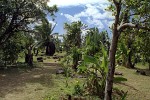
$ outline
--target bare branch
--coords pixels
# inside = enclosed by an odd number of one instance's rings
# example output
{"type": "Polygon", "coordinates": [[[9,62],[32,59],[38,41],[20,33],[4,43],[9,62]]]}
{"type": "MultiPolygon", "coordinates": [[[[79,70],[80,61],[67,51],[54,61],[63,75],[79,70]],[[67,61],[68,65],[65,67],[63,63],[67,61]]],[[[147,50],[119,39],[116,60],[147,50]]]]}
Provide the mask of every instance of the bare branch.
{"type": "Polygon", "coordinates": [[[123,24],[117,28],[118,31],[122,31],[127,28],[133,28],[142,29],[150,31],[150,27],[141,26],[141,25],[130,23],[125,23],[123,24]]]}

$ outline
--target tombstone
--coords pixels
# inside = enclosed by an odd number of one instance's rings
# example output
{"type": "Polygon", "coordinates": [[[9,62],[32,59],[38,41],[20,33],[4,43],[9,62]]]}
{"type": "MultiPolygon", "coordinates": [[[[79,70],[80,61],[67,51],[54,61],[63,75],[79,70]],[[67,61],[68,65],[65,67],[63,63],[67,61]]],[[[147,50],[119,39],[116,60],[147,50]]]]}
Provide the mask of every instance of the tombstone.
{"type": "Polygon", "coordinates": [[[55,45],[53,42],[47,42],[46,45],[46,55],[53,56],[55,52],[55,48],[56,50],[55,45]]]}

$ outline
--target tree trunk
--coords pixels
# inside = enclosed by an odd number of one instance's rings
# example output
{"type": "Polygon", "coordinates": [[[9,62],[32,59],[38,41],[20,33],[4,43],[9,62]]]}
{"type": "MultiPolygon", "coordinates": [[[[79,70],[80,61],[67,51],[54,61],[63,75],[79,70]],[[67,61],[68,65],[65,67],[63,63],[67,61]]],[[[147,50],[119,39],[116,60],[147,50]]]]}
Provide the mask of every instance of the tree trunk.
{"type": "Polygon", "coordinates": [[[113,36],[111,45],[109,55],[109,64],[108,68],[109,66],[108,71],[106,82],[105,91],[105,96],[104,100],[112,100],[112,95],[113,81],[115,69],[115,56],[117,48],[118,38],[118,34],[116,33],[119,33],[114,31],[115,35],[114,33],[113,36]]]}
{"type": "Polygon", "coordinates": [[[32,67],[33,65],[33,59],[32,48],[30,47],[28,47],[28,54],[25,54],[25,62],[29,64],[28,65],[32,67]]]}
{"type": "Polygon", "coordinates": [[[133,34],[129,35],[128,42],[128,46],[127,44],[128,50],[130,50],[127,56],[128,56],[127,59],[126,65],[125,66],[129,68],[134,68],[134,64],[132,64],[132,48],[133,50],[132,45],[132,41],[131,37],[132,39],[132,35],[133,34]]]}
{"type": "Polygon", "coordinates": [[[131,61],[132,55],[132,51],[130,51],[128,55],[127,62],[126,63],[126,67],[130,68],[134,68],[134,64],[132,64],[132,59],[131,61]]]}

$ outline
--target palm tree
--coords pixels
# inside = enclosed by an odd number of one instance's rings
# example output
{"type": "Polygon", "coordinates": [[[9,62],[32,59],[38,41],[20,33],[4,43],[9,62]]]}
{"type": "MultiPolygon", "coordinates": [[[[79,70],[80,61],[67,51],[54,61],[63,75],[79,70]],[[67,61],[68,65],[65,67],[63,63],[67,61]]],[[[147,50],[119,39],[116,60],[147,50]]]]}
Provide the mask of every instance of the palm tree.
{"type": "Polygon", "coordinates": [[[54,29],[56,25],[56,22],[55,24],[52,28],[52,24],[49,23],[47,19],[44,19],[42,22],[42,24],[38,26],[35,26],[35,29],[37,33],[40,33],[36,35],[36,37],[39,42],[36,42],[38,43],[34,46],[37,48],[41,47],[42,46],[46,46],[46,55],[48,55],[52,56],[55,52],[55,44],[53,43],[53,39],[52,32],[54,29]]]}

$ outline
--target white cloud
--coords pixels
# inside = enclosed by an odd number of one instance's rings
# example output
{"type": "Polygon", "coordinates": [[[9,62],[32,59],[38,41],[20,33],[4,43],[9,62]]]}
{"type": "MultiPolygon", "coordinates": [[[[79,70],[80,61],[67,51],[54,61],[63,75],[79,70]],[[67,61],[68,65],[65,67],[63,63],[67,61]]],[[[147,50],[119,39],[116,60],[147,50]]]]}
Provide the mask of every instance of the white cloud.
{"type": "Polygon", "coordinates": [[[111,12],[105,11],[105,9],[106,9],[108,5],[104,5],[104,6],[101,4],[91,5],[93,4],[87,4],[86,7],[86,9],[80,13],[76,14],[75,17],[89,17],[89,16],[93,18],[94,19],[113,19],[113,16],[112,16],[111,12]]]}
{"type": "Polygon", "coordinates": [[[86,21],[88,24],[88,25],[92,25],[99,28],[99,29],[103,29],[104,27],[103,22],[102,24],[101,20],[96,19],[92,19],[88,17],[86,21]]]}
{"type": "Polygon", "coordinates": [[[82,5],[91,4],[95,4],[100,3],[101,4],[108,3],[108,0],[50,0],[48,3],[49,6],[55,5],[55,4],[59,7],[64,7],[75,6],[82,5]]]}
{"type": "Polygon", "coordinates": [[[76,21],[80,21],[81,19],[78,17],[67,14],[64,14],[64,15],[68,20],[68,21],[72,22],[76,21]]]}
{"type": "Polygon", "coordinates": [[[71,22],[80,20],[82,16],[88,24],[89,26],[93,25],[91,26],[95,26],[101,29],[103,29],[105,24],[106,25],[109,27],[112,23],[112,20],[115,18],[113,17],[111,12],[105,11],[106,7],[107,9],[108,4],[86,4],[85,7],[85,9],[81,12],[74,15],[64,14],[64,15],[68,20],[69,21],[71,22]]]}
{"type": "Polygon", "coordinates": [[[108,7],[109,3],[108,0],[49,0],[51,1],[47,4],[50,6],[54,5],[55,4],[60,8],[64,7],[79,6],[85,6],[84,10],[82,12],[72,15],[68,14],[60,13],[61,16],[65,16],[69,22],[80,21],[82,17],[86,21],[89,26],[95,26],[101,29],[105,28],[106,24],[108,27],[112,24],[112,20],[115,18],[113,17],[111,12],[106,11],[104,10],[108,7]]]}

